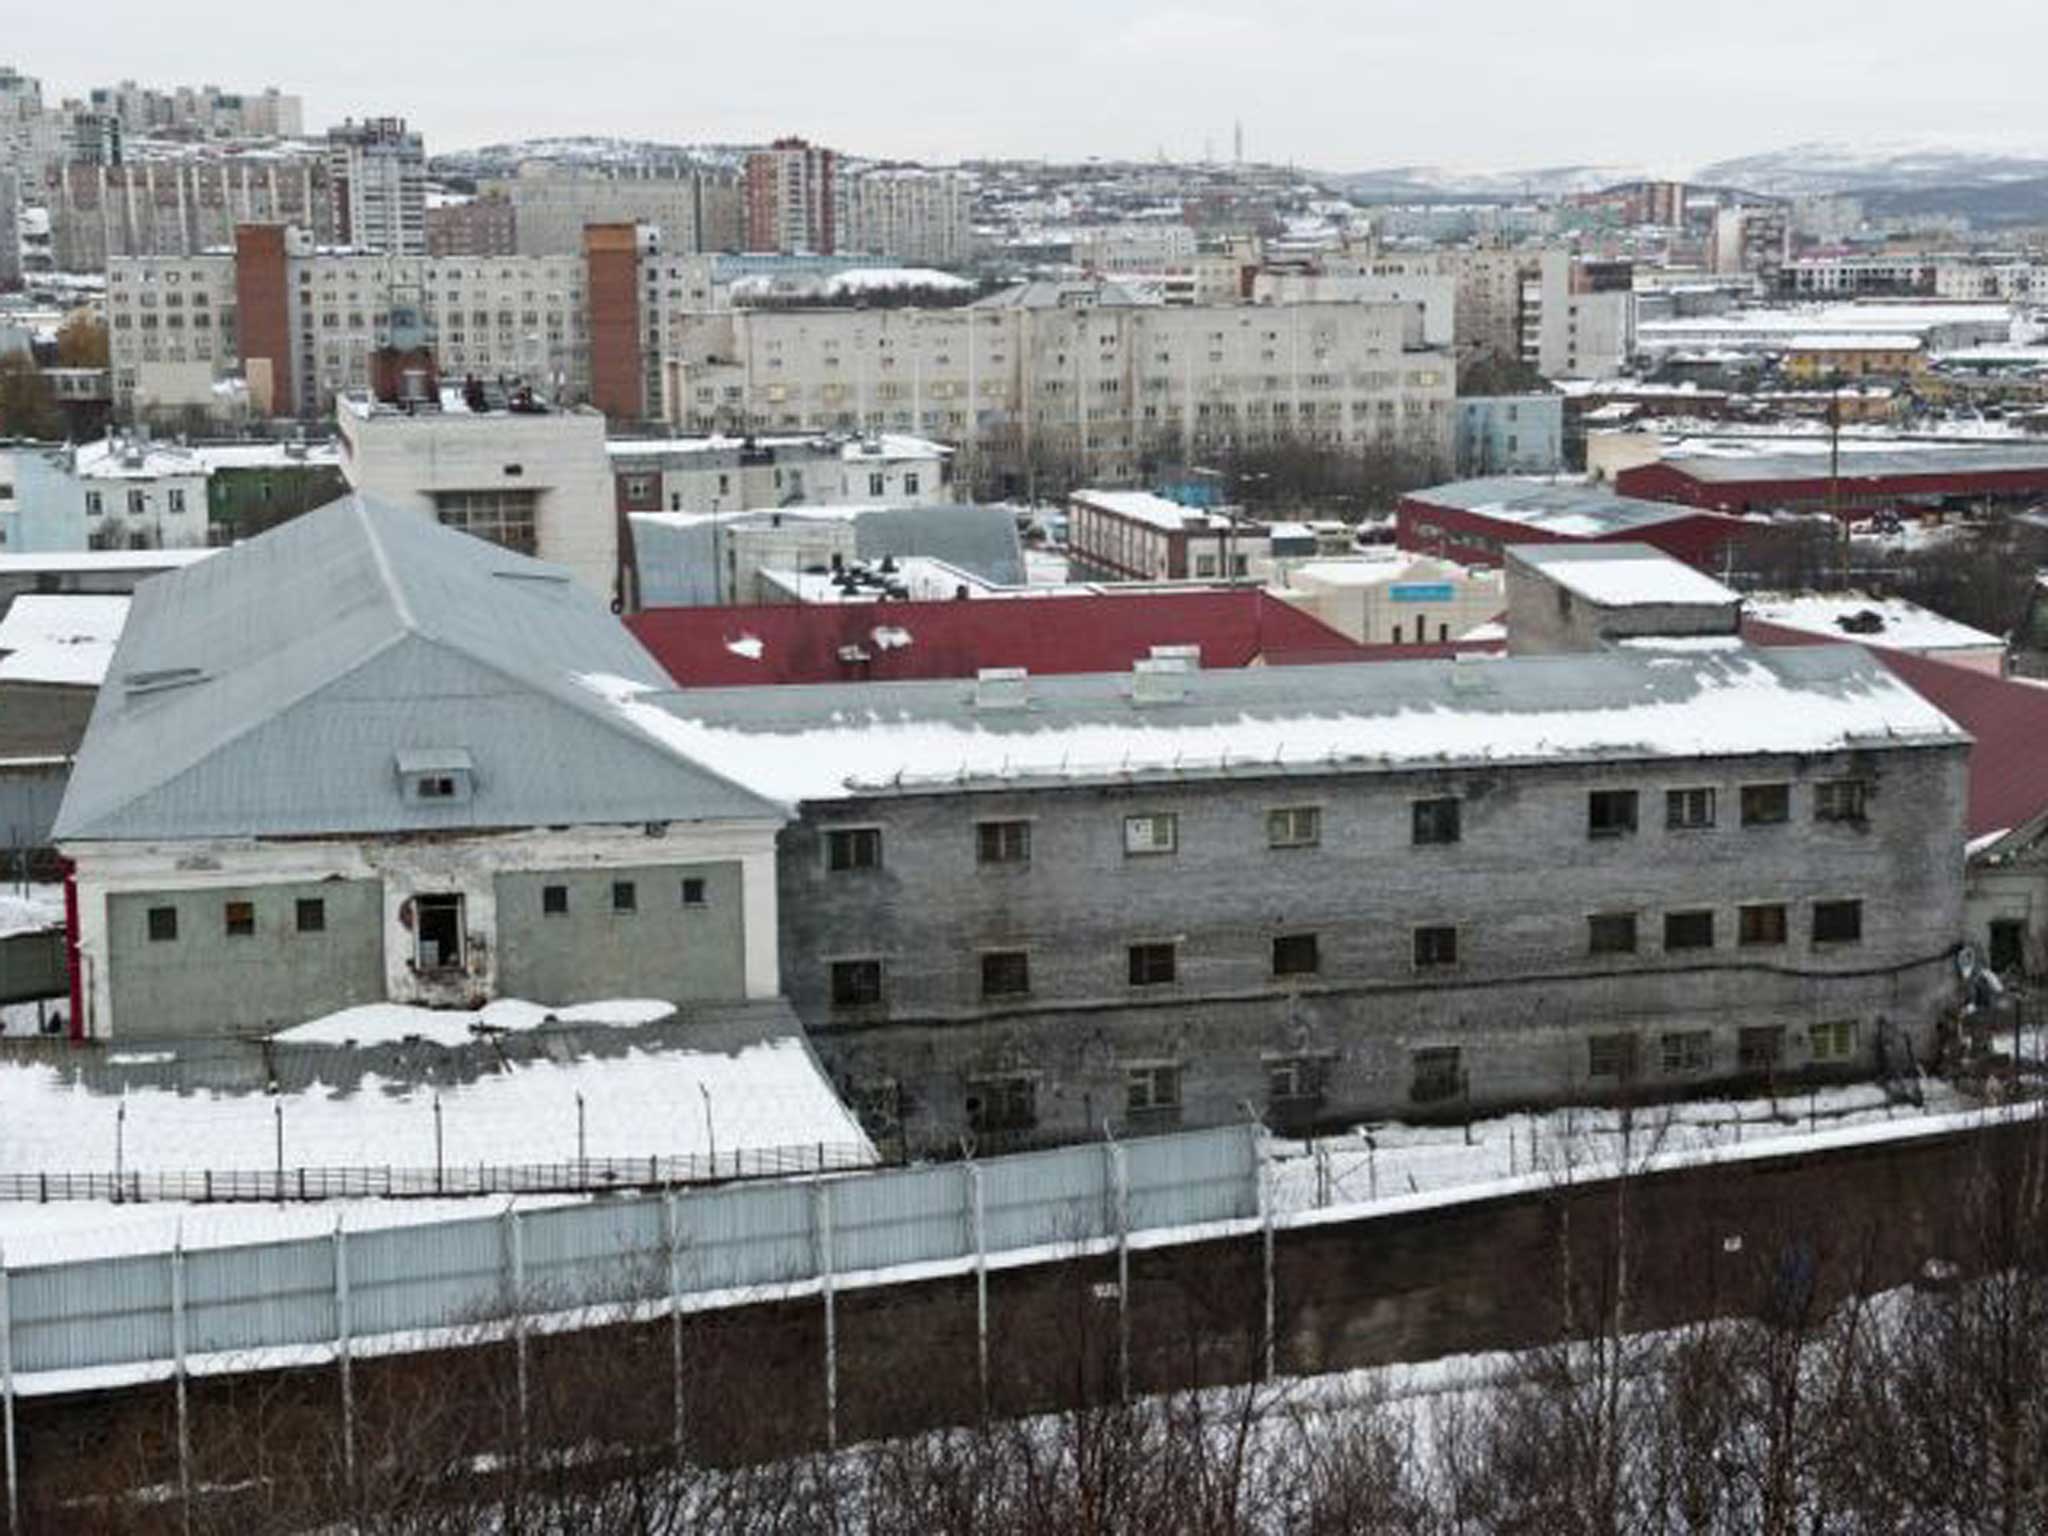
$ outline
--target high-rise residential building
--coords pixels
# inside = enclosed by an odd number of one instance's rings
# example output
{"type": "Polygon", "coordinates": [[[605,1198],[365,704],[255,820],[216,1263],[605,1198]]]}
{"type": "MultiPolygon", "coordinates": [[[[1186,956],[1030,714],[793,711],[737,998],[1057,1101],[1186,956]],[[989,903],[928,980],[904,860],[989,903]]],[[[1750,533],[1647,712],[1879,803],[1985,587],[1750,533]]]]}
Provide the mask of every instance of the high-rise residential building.
{"type": "Polygon", "coordinates": [[[21,280],[23,268],[21,236],[19,216],[19,178],[14,172],[0,167],[0,289],[11,288],[21,280]]]}
{"type": "Polygon", "coordinates": [[[962,264],[971,256],[970,194],[967,179],[958,173],[911,167],[870,169],[843,178],[843,214],[839,221],[839,248],[910,264],[944,267],[962,264]]]}
{"type": "Polygon", "coordinates": [[[624,174],[609,174],[581,168],[539,163],[523,167],[516,176],[486,184],[485,192],[506,198],[514,213],[518,252],[528,255],[572,255],[584,249],[584,230],[591,225],[633,224],[654,226],[663,249],[684,252],[706,249],[707,195],[725,173],[707,171],[679,162],[642,167],[624,174]]]}
{"type": "Polygon", "coordinates": [[[425,225],[428,254],[434,256],[493,256],[514,254],[518,251],[516,210],[510,200],[496,192],[480,196],[436,203],[430,202],[425,211],[425,225]]]}
{"type": "Polygon", "coordinates": [[[289,138],[304,133],[302,100],[270,86],[257,93],[228,92],[214,85],[159,89],[128,80],[115,86],[92,88],[87,99],[92,112],[116,118],[128,135],[182,138],[289,138]]]}
{"type": "Polygon", "coordinates": [[[123,162],[124,125],[118,116],[97,111],[82,111],[71,114],[68,150],[71,163],[93,166],[115,166],[123,162]]]}
{"type": "Polygon", "coordinates": [[[1636,350],[1637,301],[1632,287],[1632,267],[1629,263],[1580,261],[1565,249],[1542,251],[1534,274],[1523,281],[1521,357],[1548,378],[1606,379],[1623,372],[1636,350]]]}
{"type": "Polygon", "coordinates": [[[749,251],[830,254],[841,248],[836,224],[838,157],[834,151],[797,138],[784,138],[746,156],[744,178],[744,242],[749,251]]]}
{"type": "Polygon", "coordinates": [[[360,250],[398,255],[423,255],[426,251],[425,202],[425,156],[421,135],[408,131],[403,118],[383,117],[330,129],[327,136],[328,183],[335,240],[360,250]]]}
{"type": "Polygon", "coordinates": [[[53,263],[59,270],[83,272],[105,271],[110,258],[149,255],[186,256],[233,245],[235,228],[247,223],[288,223],[307,230],[322,245],[336,242],[326,156],[311,147],[263,148],[195,145],[177,156],[129,161],[119,165],[74,162],[52,169],[40,187],[49,212],[53,263]]]}

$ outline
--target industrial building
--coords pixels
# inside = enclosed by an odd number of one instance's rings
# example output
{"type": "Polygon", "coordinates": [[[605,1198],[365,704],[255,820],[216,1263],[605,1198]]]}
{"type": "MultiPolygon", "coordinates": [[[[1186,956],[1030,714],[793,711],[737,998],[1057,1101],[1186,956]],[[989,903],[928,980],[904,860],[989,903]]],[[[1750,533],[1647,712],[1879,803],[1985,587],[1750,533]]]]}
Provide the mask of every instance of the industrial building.
{"type": "Polygon", "coordinates": [[[1615,490],[1624,497],[1733,514],[1776,511],[1835,511],[1846,517],[1862,517],[1881,510],[1911,515],[1985,511],[1996,505],[2031,505],[2048,495],[2048,447],[1987,445],[1980,447],[1845,448],[1835,457],[1825,452],[1692,455],[1621,469],[1615,477],[1615,490]]]}
{"type": "Polygon", "coordinates": [[[1396,506],[1396,543],[1400,548],[1471,565],[1500,566],[1507,546],[1532,543],[1577,542],[1596,543],[1643,542],[1693,566],[1719,567],[1744,533],[1740,520],[1714,512],[1690,511],[1638,496],[1620,495],[1575,481],[1497,477],[1436,486],[1405,495],[1396,506]]]}

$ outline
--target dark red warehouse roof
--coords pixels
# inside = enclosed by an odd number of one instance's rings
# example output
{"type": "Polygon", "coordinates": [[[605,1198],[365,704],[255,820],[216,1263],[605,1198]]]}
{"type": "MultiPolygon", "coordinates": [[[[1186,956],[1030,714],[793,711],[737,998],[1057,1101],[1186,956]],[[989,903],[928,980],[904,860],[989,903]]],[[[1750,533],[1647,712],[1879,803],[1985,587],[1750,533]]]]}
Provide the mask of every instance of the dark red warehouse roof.
{"type": "MultiPolygon", "coordinates": [[[[1972,839],[2024,826],[2048,810],[2048,689],[1913,653],[1873,645],[1865,647],[1914,690],[1972,735],[1968,799],[1968,833],[1972,839]]],[[[1827,638],[1745,618],[1743,636],[1758,646],[1782,646],[1839,643],[1827,638]]]]}
{"type": "Polygon", "coordinates": [[[681,687],[700,687],[973,677],[981,667],[1020,667],[1039,675],[1123,671],[1161,645],[1199,645],[1204,668],[1367,659],[1384,654],[1451,654],[1448,647],[1363,648],[1311,615],[1250,587],[1179,592],[970,599],[952,601],[653,608],[625,620],[633,633],[681,687]]]}

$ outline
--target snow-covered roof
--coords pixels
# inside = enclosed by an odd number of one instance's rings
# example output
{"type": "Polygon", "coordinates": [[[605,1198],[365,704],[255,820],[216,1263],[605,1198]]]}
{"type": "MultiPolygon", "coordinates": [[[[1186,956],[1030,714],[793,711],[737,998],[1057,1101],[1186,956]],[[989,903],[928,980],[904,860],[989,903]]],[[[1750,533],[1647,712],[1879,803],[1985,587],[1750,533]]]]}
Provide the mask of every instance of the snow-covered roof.
{"type": "Polygon", "coordinates": [[[1746,612],[1752,617],[1788,628],[1840,639],[1919,652],[1954,650],[2003,650],[2002,638],[1945,617],[1903,599],[1874,597],[1858,592],[1841,593],[1753,594],[1746,601],[1746,612]]]}
{"type": "Polygon", "coordinates": [[[715,434],[691,437],[610,439],[605,446],[613,459],[730,454],[749,448],[772,451],[809,448],[821,454],[836,454],[844,460],[932,460],[946,458],[954,452],[949,446],[908,434],[884,433],[868,437],[825,434],[743,437],[715,434]]]}
{"type": "Polygon", "coordinates": [[[201,548],[136,550],[86,550],[59,552],[0,554],[0,577],[60,573],[86,573],[98,571],[159,571],[189,565],[219,553],[218,548],[201,548]]]}
{"type": "Polygon", "coordinates": [[[32,682],[96,687],[103,682],[127,616],[130,598],[123,596],[58,594],[24,594],[15,598],[0,622],[0,682],[32,682]]]}
{"type": "Polygon", "coordinates": [[[1509,559],[1540,570],[1546,579],[1597,605],[1605,607],[1684,605],[1728,605],[1731,609],[1742,600],[1738,593],[1650,545],[1631,543],[1568,545],[1549,544],[1508,546],[1509,559]]]}
{"type": "Polygon", "coordinates": [[[1494,477],[1440,485],[1413,492],[1407,500],[1416,504],[1462,511],[1551,533],[1564,538],[1601,538],[1706,514],[1689,507],[1615,495],[1611,491],[1580,482],[1520,477],[1494,477]]]}
{"type": "Polygon", "coordinates": [[[978,707],[974,681],[873,682],[779,690],[740,688],[661,691],[618,677],[585,674],[578,680],[646,734],[732,781],[788,805],[860,795],[1077,783],[1384,772],[1433,766],[1598,759],[1714,758],[1963,743],[1968,736],[1861,648],[1847,645],[1671,655],[1620,652],[1507,658],[1482,662],[1428,660],[1188,673],[1175,703],[1137,703],[1129,673],[1031,677],[1025,707],[978,707]]]}
{"type": "Polygon", "coordinates": [[[1086,489],[1072,492],[1070,498],[1072,502],[1165,531],[1177,532],[1182,530],[1225,526],[1227,519],[1144,491],[1113,491],[1086,489]]]}
{"type": "Polygon", "coordinates": [[[1790,351],[1918,351],[1924,343],[1920,336],[1902,333],[1803,333],[1792,336],[1786,344],[1790,351]]]}
{"type": "Polygon", "coordinates": [[[80,479],[158,479],[183,476],[204,477],[208,471],[187,448],[155,442],[99,439],[77,447],[74,472],[80,479]]]}

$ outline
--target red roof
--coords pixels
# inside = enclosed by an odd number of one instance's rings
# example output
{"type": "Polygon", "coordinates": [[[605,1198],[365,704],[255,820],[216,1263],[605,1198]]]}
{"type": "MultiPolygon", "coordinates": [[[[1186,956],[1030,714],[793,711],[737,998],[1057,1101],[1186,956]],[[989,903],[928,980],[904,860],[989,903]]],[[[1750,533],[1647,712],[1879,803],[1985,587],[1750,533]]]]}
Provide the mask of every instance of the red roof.
{"type": "Polygon", "coordinates": [[[1452,647],[1363,648],[1312,616],[1253,587],[1182,592],[969,599],[947,601],[661,608],[628,617],[626,624],[680,687],[700,687],[973,677],[981,667],[1020,667],[1039,675],[1123,671],[1161,645],[1199,645],[1204,668],[1231,669],[1250,665],[1356,661],[1394,654],[1451,654],[1452,647]]]}
{"type": "MultiPolygon", "coordinates": [[[[1867,644],[1865,648],[1924,698],[1974,737],[1970,758],[1967,830],[1972,839],[2019,828],[2048,812],[2048,689],[1913,653],[1867,644]]],[[[1827,638],[1745,618],[1743,636],[1757,645],[1780,646],[1839,643],[1827,638]]]]}

